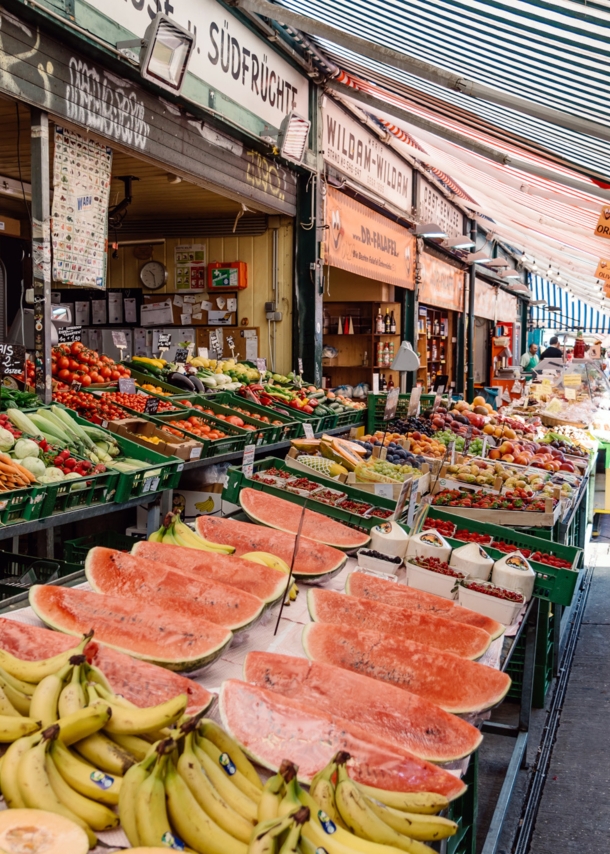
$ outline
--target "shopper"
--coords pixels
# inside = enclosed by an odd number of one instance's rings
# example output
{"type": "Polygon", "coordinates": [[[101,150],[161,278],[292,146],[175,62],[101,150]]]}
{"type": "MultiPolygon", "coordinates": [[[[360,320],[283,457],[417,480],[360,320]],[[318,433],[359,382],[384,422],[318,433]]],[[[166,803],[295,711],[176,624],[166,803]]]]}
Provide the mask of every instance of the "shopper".
{"type": "Polygon", "coordinates": [[[563,354],[562,350],[558,347],[559,341],[558,336],[555,336],[550,339],[549,345],[543,352],[540,357],[540,361],[549,358],[562,358],[563,354]]]}
{"type": "Polygon", "coordinates": [[[529,349],[521,358],[520,364],[522,369],[526,371],[532,371],[537,365],[539,361],[538,352],[538,344],[532,343],[529,348],[529,349]]]}

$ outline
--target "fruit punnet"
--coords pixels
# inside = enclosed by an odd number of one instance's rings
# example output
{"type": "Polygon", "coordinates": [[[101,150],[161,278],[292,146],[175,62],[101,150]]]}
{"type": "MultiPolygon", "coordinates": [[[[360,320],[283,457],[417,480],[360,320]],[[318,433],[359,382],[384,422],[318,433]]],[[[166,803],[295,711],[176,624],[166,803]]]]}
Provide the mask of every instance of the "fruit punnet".
{"type": "MultiPolygon", "coordinates": [[[[298,531],[302,510],[302,506],[251,488],[245,488],[240,491],[239,501],[245,513],[255,522],[293,534],[298,531]]],[[[302,530],[302,536],[339,549],[350,550],[367,545],[370,539],[369,535],[357,531],[314,511],[306,510],[302,530]]]]}
{"type": "MultiPolygon", "coordinates": [[[[190,698],[186,711],[190,714],[209,708],[215,697],[197,682],[155,665],[142,661],[93,641],[87,647],[87,655],[90,661],[104,673],[113,691],[138,706],[143,707],[160,704],[183,692],[190,698]]],[[[0,648],[23,660],[34,661],[58,654],[75,646],[73,637],[47,629],[0,617],[0,648]]]]}
{"type": "MultiPolygon", "coordinates": [[[[235,547],[235,557],[254,551],[266,551],[291,564],[293,557],[296,537],[292,534],[243,522],[205,515],[198,517],[196,521],[197,530],[200,535],[211,542],[228,545],[235,547]]],[[[295,560],[293,573],[296,579],[313,580],[331,577],[341,571],[346,562],[347,558],[343,552],[318,542],[302,540],[295,560]]]]}
{"type": "Polygon", "coordinates": [[[200,618],[233,631],[245,630],[255,623],[263,613],[264,603],[257,597],[231,586],[207,579],[203,576],[196,578],[181,573],[172,567],[119,551],[101,547],[95,547],[89,551],[85,563],[86,577],[95,592],[138,600],[156,601],[182,615],[186,623],[200,618]]]}
{"type": "Polygon", "coordinates": [[[315,621],[386,633],[401,638],[409,639],[435,649],[446,651],[467,659],[476,659],[482,656],[490,645],[491,637],[484,630],[463,624],[459,625],[445,618],[356,597],[330,590],[311,588],[308,593],[308,605],[311,618],[315,621]]]}
{"type": "Polygon", "coordinates": [[[233,636],[229,630],[203,619],[185,621],[183,612],[163,607],[162,597],[158,603],[149,600],[143,608],[141,600],[114,596],[106,596],[79,589],[46,585],[34,585],[29,592],[30,604],[38,618],[51,628],[71,635],[80,636],[93,629],[97,640],[101,643],[136,657],[178,672],[186,672],[198,669],[216,660],[230,644],[233,636]]]}
{"type": "Polygon", "coordinates": [[[302,640],[305,652],[310,659],[337,666],[396,685],[420,696],[455,714],[475,713],[491,708],[501,701],[509,690],[511,681],[507,674],[481,664],[407,640],[376,632],[358,630],[347,627],[321,623],[312,623],[304,627],[302,640]]]}
{"type": "Polygon", "coordinates": [[[395,791],[418,791],[435,792],[451,799],[462,795],[466,787],[456,776],[395,746],[387,746],[384,740],[349,721],[319,711],[312,706],[259,687],[233,679],[223,682],[219,699],[219,708],[224,728],[239,742],[249,756],[263,766],[276,771],[284,757],[289,756],[298,767],[300,780],[309,783],[315,774],[322,770],[339,750],[351,754],[350,774],[356,781],[375,787],[395,791]]]}
{"type": "Polygon", "coordinates": [[[286,585],[286,576],[278,570],[235,557],[211,552],[203,552],[186,547],[148,541],[138,541],[132,549],[132,554],[146,560],[165,564],[193,577],[206,578],[232,586],[256,596],[268,605],[274,603],[283,595],[286,585]]]}
{"type": "Polygon", "coordinates": [[[454,761],[468,755],[477,749],[482,739],[479,730],[459,718],[444,711],[434,704],[405,690],[338,667],[291,656],[256,651],[248,653],[244,665],[244,679],[258,686],[299,701],[324,714],[335,715],[352,721],[389,743],[393,743],[422,759],[438,763],[454,761]]]}

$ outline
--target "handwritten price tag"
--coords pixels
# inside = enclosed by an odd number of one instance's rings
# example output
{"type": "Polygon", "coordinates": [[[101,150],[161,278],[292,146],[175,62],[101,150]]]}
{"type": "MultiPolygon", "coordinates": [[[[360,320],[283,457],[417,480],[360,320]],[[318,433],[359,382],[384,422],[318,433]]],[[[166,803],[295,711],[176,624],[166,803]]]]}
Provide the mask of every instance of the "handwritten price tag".
{"type": "Polygon", "coordinates": [[[242,469],[246,478],[252,478],[255,453],[256,446],[252,444],[245,446],[242,463],[242,469]]]}

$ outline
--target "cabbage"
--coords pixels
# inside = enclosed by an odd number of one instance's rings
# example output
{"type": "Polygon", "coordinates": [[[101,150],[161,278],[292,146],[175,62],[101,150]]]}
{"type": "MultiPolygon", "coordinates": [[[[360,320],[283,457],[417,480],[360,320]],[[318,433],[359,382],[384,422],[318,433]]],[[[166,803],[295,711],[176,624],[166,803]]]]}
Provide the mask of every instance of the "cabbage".
{"type": "Polygon", "coordinates": [[[44,462],[37,457],[29,456],[22,459],[20,464],[38,478],[39,476],[44,474],[46,470],[44,462]]]}
{"type": "Polygon", "coordinates": [[[36,442],[30,439],[19,439],[14,448],[14,454],[17,459],[21,460],[27,457],[38,457],[40,449],[36,442]]]}
{"type": "Polygon", "coordinates": [[[15,438],[12,433],[7,430],[3,428],[0,428],[0,451],[5,452],[10,450],[13,446],[15,442],[15,438]]]}
{"type": "Polygon", "coordinates": [[[37,478],[39,483],[48,483],[50,484],[59,482],[64,480],[65,476],[59,467],[51,466],[46,468],[44,474],[37,478]]]}

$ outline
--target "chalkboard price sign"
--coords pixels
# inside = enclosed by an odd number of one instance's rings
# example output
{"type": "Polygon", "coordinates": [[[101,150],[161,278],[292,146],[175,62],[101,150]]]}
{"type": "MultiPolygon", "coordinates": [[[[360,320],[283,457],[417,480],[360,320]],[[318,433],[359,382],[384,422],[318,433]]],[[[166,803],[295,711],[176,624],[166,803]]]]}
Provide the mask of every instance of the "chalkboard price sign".
{"type": "Polygon", "coordinates": [[[158,338],[158,349],[168,349],[171,345],[171,333],[159,333],[158,338]]]}
{"type": "Polygon", "coordinates": [[[178,348],[177,347],[174,362],[184,364],[187,362],[188,354],[189,353],[188,348],[178,348]]]}
{"type": "Polygon", "coordinates": [[[127,348],[127,344],[125,332],[113,330],[112,335],[113,342],[117,349],[122,350],[127,348]]]}
{"type": "Polygon", "coordinates": [[[23,374],[25,366],[25,347],[21,345],[9,344],[0,344],[0,375],[5,376],[23,374]]]}
{"type": "Polygon", "coordinates": [[[159,399],[151,396],[149,396],[145,403],[144,413],[153,415],[157,413],[159,405],[159,399]]]}
{"type": "Polygon", "coordinates": [[[122,378],[118,380],[118,384],[119,392],[126,394],[136,394],[136,389],[135,380],[131,378],[122,378]]]}
{"type": "Polygon", "coordinates": [[[68,343],[81,342],[82,326],[67,326],[65,327],[58,327],[58,339],[59,343],[68,343]]]}

